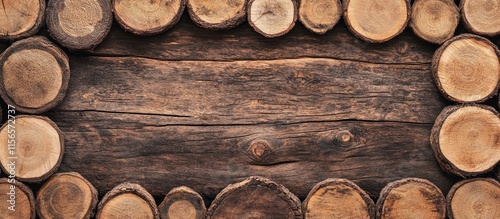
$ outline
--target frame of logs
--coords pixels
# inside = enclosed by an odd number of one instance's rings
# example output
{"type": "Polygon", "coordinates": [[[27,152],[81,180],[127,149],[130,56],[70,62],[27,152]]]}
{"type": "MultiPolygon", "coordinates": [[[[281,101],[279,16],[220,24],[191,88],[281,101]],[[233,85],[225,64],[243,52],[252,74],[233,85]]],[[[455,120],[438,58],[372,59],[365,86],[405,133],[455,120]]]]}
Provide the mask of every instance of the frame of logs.
{"type": "MultiPolygon", "coordinates": [[[[83,218],[162,218],[309,218],[408,218],[419,215],[436,218],[500,218],[500,211],[500,116],[496,109],[483,103],[498,93],[500,82],[500,51],[487,37],[500,36],[500,0],[461,0],[459,6],[452,0],[369,0],[236,0],[229,1],[181,0],[136,1],[132,0],[23,0],[11,1],[5,0],[0,7],[0,22],[0,40],[14,43],[0,55],[0,95],[5,102],[25,114],[40,114],[46,112],[61,103],[66,93],[70,76],[69,58],[59,46],[72,50],[92,50],[106,38],[114,18],[123,29],[137,35],[153,35],[165,32],[178,22],[186,7],[190,17],[197,26],[213,30],[220,30],[233,28],[247,21],[254,30],[265,37],[272,38],[285,35],[294,27],[297,19],[313,33],[324,34],[331,30],[342,18],[354,36],[371,43],[385,43],[400,34],[408,25],[419,38],[431,43],[441,45],[435,52],[431,66],[431,72],[438,89],[447,100],[457,103],[444,108],[436,120],[430,136],[430,141],[435,157],[443,171],[465,179],[456,183],[446,196],[432,183],[424,179],[406,178],[389,183],[381,192],[376,203],[363,189],[347,179],[326,179],[312,188],[306,199],[302,202],[285,187],[270,179],[254,176],[228,186],[220,192],[207,210],[203,197],[192,189],[184,186],[172,189],[158,206],[147,190],[137,184],[123,183],[106,193],[99,203],[97,192],[93,185],[78,173],[56,173],[64,152],[64,137],[56,124],[46,117],[35,115],[23,115],[16,118],[17,162],[24,164],[14,177],[0,178],[0,214],[13,218],[83,218]],[[42,36],[35,36],[45,22],[50,36],[56,43],[42,36]],[[454,36],[460,19],[469,33],[454,36]],[[10,197],[15,194],[18,211],[9,211],[10,197]],[[35,197],[29,185],[42,184],[35,197]]],[[[9,176],[9,122],[0,127],[0,169],[9,176]]],[[[252,149],[264,154],[263,144],[252,149]]]]}

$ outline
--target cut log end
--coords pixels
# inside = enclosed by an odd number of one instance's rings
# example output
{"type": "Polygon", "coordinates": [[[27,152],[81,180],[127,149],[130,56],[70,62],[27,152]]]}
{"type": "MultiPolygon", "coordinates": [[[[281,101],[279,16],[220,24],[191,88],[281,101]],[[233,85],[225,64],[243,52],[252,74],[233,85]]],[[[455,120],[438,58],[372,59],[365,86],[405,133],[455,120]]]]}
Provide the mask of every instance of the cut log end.
{"type": "Polygon", "coordinates": [[[16,164],[15,169],[17,179],[25,182],[36,183],[43,181],[52,175],[58,168],[62,158],[64,150],[64,141],[63,136],[56,124],[46,117],[38,116],[17,116],[15,122],[15,149],[10,147],[7,143],[10,142],[9,133],[9,123],[4,124],[0,131],[0,161],[2,170],[6,173],[11,172],[12,165],[9,165],[12,160],[11,157],[15,156],[18,159],[14,160],[16,164]]]}
{"type": "Polygon", "coordinates": [[[342,6],[340,0],[301,0],[299,8],[299,19],[306,28],[315,33],[323,34],[332,29],[338,22],[342,14],[342,6]]]}
{"type": "Polygon", "coordinates": [[[93,216],[95,208],[98,202],[97,191],[90,182],[89,182],[78,173],[71,172],[69,173],[59,173],[50,178],[41,188],[38,192],[36,202],[37,215],[42,219],[57,218],[77,218],[88,219],[93,216]]]}
{"type": "Polygon", "coordinates": [[[159,219],[159,213],[154,200],[152,196],[143,188],[140,185],[131,183],[122,183],[114,188],[105,195],[98,206],[98,212],[95,219],[116,218],[132,218],[155,219],[159,219]]]}
{"type": "Polygon", "coordinates": [[[232,28],[240,24],[245,21],[246,17],[246,6],[247,0],[188,0],[187,6],[188,8],[189,14],[194,23],[203,28],[219,30],[232,28]]]}
{"type": "Polygon", "coordinates": [[[3,0],[0,6],[0,29],[0,40],[15,40],[31,36],[37,33],[44,23],[45,13],[45,0],[3,0]]]}
{"type": "Polygon", "coordinates": [[[160,217],[163,219],[201,219],[205,216],[206,208],[204,202],[202,198],[198,193],[191,189],[187,187],[178,187],[173,189],[167,194],[162,202],[159,206],[160,217]]]}
{"type": "Polygon", "coordinates": [[[427,180],[415,178],[408,178],[389,183],[381,192],[379,199],[377,202],[377,218],[387,219],[410,218],[420,218],[424,216],[424,218],[439,218],[444,219],[446,215],[446,203],[445,198],[441,191],[433,184],[427,180]]]}
{"type": "Polygon", "coordinates": [[[497,47],[487,39],[482,37],[470,34],[462,34],[449,40],[440,47],[435,53],[432,62],[432,71],[434,79],[440,92],[449,100],[461,103],[482,102],[497,94],[500,77],[500,64],[498,55],[500,54],[497,47]]]}
{"type": "Polygon", "coordinates": [[[500,183],[494,179],[488,178],[476,178],[474,179],[464,180],[457,183],[452,187],[447,196],[447,205],[448,215],[450,219],[473,218],[500,218],[500,199],[500,183]]]}
{"type": "Polygon", "coordinates": [[[402,32],[405,28],[410,17],[410,4],[408,0],[345,0],[344,5],[344,19],[349,29],[358,37],[366,41],[374,43],[380,43],[385,42],[393,38],[402,32]]]}
{"type": "Polygon", "coordinates": [[[35,208],[35,199],[33,193],[29,187],[22,183],[8,178],[0,178],[0,197],[2,201],[0,203],[0,214],[2,218],[13,219],[36,219],[35,208]],[[15,207],[13,208],[13,204],[15,207]],[[14,209],[15,211],[11,210],[14,209]]]}
{"type": "Polygon", "coordinates": [[[328,218],[335,214],[335,218],[356,218],[369,219],[375,217],[375,206],[373,200],[364,191],[351,181],[343,179],[328,179],[317,184],[309,193],[303,204],[304,218],[307,219],[315,219],[328,218]]]}
{"type": "Polygon", "coordinates": [[[251,177],[246,180],[236,184],[230,185],[220,192],[212,203],[207,213],[206,219],[219,218],[279,218],[302,219],[302,215],[300,201],[296,196],[289,192],[286,188],[267,179],[259,177],[251,177]]]}
{"type": "Polygon", "coordinates": [[[470,31],[477,34],[481,35],[490,36],[495,36],[500,35],[500,0],[461,0],[460,5],[461,13],[464,23],[465,27],[470,31]]]}
{"type": "Polygon", "coordinates": [[[171,0],[149,1],[123,0],[113,0],[113,9],[115,17],[121,27],[130,32],[139,35],[151,35],[158,34],[167,30],[177,23],[180,19],[186,4],[186,0],[171,0]]]}
{"type": "Polygon", "coordinates": [[[47,8],[47,17],[46,21],[50,35],[63,46],[72,50],[87,50],[92,49],[102,42],[110,30],[113,18],[112,14],[111,1],[109,0],[49,0],[47,8]]]}
{"type": "Polygon", "coordinates": [[[476,105],[466,105],[464,106],[451,106],[444,108],[436,120],[431,135],[431,145],[434,151],[436,158],[444,171],[463,177],[471,177],[485,173],[493,169],[500,160],[500,143],[498,140],[500,137],[500,118],[494,108],[488,106],[476,105]]]}
{"type": "Polygon", "coordinates": [[[254,29],[257,32],[268,38],[278,37],[283,35],[289,32],[294,26],[298,16],[298,4],[296,0],[250,0],[248,6],[248,22],[254,29]]]}
{"type": "Polygon", "coordinates": [[[19,41],[10,46],[0,57],[0,96],[9,104],[15,106],[17,111],[36,114],[46,112],[62,102],[68,86],[70,75],[69,63],[68,58],[64,52],[51,42],[44,37],[35,37],[19,41]]]}
{"type": "Polygon", "coordinates": [[[411,19],[409,25],[417,36],[429,42],[437,44],[441,44],[453,37],[460,20],[460,15],[459,10],[453,0],[416,0],[413,4],[412,8],[411,19]]]}

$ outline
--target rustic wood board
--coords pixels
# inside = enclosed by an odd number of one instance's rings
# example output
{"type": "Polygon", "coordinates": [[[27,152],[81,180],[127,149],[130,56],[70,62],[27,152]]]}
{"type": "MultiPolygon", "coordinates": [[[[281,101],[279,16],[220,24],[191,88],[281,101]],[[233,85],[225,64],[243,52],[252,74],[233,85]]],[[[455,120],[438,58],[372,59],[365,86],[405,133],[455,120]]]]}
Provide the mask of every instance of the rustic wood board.
{"type": "MultiPolygon", "coordinates": [[[[139,37],[123,31],[115,24],[103,44],[91,52],[70,53],[71,77],[68,93],[62,105],[46,114],[58,124],[66,138],[66,151],[59,171],[77,171],[96,186],[101,196],[119,183],[127,181],[141,184],[157,198],[163,197],[171,188],[183,185],[190,187],[211,199],[226,186],[252,175],[260,175],[281,183],[302,199],[316,183],[328,178],[346,178],[358,184],[373,197],[377,197],[381,189],[389,182],[406,177],[418,177],[430,180],[446,193],[457,179],[443,173],[435,160],[429,142],[430,131],[435,119],[443,107],[449,104],[440,94],[433,83],[430,71],[430,62],[436,46],[423,42],[407,30],[403,34],[385,44],[369,44],[358,39],[348,32],[342,21],[331,32],[321,36],[313,34],[298,24],[288,35],[274,39],[265,39],[245,24],[228,31],[210,31],[196,27],[185,15],[178,24],[164,34],[150,37],[139,37]],[[274,146],[274,153],[263,162],[252,160],[247,148],[252,140],[265,139],[274,146]],[[338,135],[349,132],[353,137],[346,143],[339,142],[338,135]]],[[[1,52],[5,44],[0,44],[1,52]]]]}

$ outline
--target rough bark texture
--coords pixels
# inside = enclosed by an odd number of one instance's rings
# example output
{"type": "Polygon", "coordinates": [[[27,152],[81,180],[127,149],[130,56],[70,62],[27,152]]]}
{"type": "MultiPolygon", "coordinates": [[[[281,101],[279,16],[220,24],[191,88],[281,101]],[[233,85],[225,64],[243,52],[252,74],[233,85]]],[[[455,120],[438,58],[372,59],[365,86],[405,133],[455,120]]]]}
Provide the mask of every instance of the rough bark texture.
{"type": "Polygon", "coordinates": [[[184,10],[187,0],[171,0],[149,1],[123,0],[113,0],[113,8],[114,16],[117,21],[125,30],[138,35],[152,35],[161,33],[169,29],[179,21],[184,10]]]}
{"type": "Polygon", "coordinates": [[[160,219],[159,213],[155,201],[148,191],[138,184],[130,183],[122,183],[111,190],[103,197],[98,206],[98,212],[95,219],[122,218],[132,218],[155,219],[160,219]]]}
{"type": "Polygon", "coordinates": [[[201,219],[205,216],[206,210],[205,204],[202,197],[195,191],[188,187],[182,186],[173,189],[167,194],[162,202],[159,206],[159,211],[161,219],[201,219]]]}
{"type": "Polygon", "coordinates": [[[16,116],[14,122],[4,124],[0,130],[0,167],[7,175],[13,168],[9,165],[13,160],[16,164],[14,166],[16,179],[24,182],[33,183],[38,183],[46,179],[56,172],[61,162],[64,152],[64,136],[56,124],[46,117],[42,116],[29,116],[23,115],[16,116]],[[13,148],[8,142],[13,139],[8,134],[9,130],[15,129],[15,143],[13,148]],[[14,154],[10,153],[14,150],[14,154]]]}
{"type": "Polygon", "coordinates": [[[463,21],[465,26],[469,31],[480,35],[491,36],[496,36],[500,34],[500,0],[460,0],[460,8],[463,21]]]}
{"type": "Polygon", "coordinates": [[[246,20],[246,14],[247,0],[186,0],[188,1],[187,5],[188,11],[192,21],[199,26],[203,28],[218,30],[227,29],[235,27],[242,23],[246,20]]]}
{"type": "Polygon", "coordinates": [[[446,201],[444,196],[440,190],[432,183],[425,179],[413,178],[408,178],[389,183],[381,192],[377,204],[377,219],[384,219],[415,218],[421,218],[444,219],[446,215],[446,201]]]}
{"type": "Polygon", "coordinates": [[[0,95],[6,103],[15,106],[17,111],[34,114],[46,112],[61,103],[67,91],[70,75],[69,61],[67,55],[53,43],[44,37],[40,36],[18,41],[11,45],[5,52],[0,55],[0,95]]]}
{"type": "Polygon", "coordinates": [[[2,200],[0,203],[0,214],[3,219],[36,219],[35,208],[35,200],[34,195],[31,189],[26,185],[16,180],[12,181],[8,178],[0,178],[0,197],[2,200]],[[10,198],[14,198],[15,202],[15,211],[7,209],[12,205],[7,201],[12,199],[10,198]],[[14,189],[15,197],[11,197],[11,194],[7,194],[12,192],[12,188],[14,189]]]}
{"type": "Polygon", "coordinates": [[[437,118],[431,133],[430,142],[436,158],[444,171],[463,177],[471,177],[486,173],[492,170],[500,160],[500,148],[498,140],[500,129],[500,119],[497,111],[493,108],[488,106],[471,104],[473,105],[457,105],[445,107],[437,118]]]}
{"type": "Polygon", "coordinates": [[[401,33],[405,29],[410,18],[411,10],[409,0],[343,0],[344,12],[344,20],[351,32],[358,37],[368,42],[375,43],[382,43],[388,41],[401,33]]]}
{"type": "Polygon", "coordinates": [[[368,195],[368,194],[351,181],[344,179],[327,179],[314,186],[303,203],[303,209],[304,219],[339,218],[337,219],[346,218],[375,219],[375,205],[372,199],[368,195]]]}
{"type": "Polygon", "coordinates": [[[37,214],[40,219],[65,218],[71,218],[88,219],[93,217],[98,200],[97,191],[90,182],[89,182],[79,174],[75,172],[55,173],[40,189],[37,194],[36,204],[37,214]]]}
{"type": "Polygon", "coordinates": [[[409,24],[415,34],[426,41],[437,44],[441,44],[453,37],[460,20],[460,12],[453,0],[417,0],[413,2],[411,17],[409,24]]]}
{"type": "Polygon", "coordinates": [[[249,0],[248,5],[248,22],[254,29],[257,32],[268,38],[272,38],[282,36],[288,33],[293,28],[298,17],[298,4],[299,4],[297,0],[249,0]]]}
{"type": "Polygon", "coordinates": [[[28,37],[37,33],[44,24],[45,16],[45,10],[46,4],[45,0],[2,0],[0,6],[0,22],[0,40],[10,40],[10,41],[28,37]]]}
{"type": "Polygon", "coordinates": [[[432,60],[432,73],[437,86],[442,94],[448,99],[460,103],[472,103],[483,102],[492,97],[498,94],[498,90],[500,85],[500,61],[499,63],[500,52],[497,46],[487,39],[473,34],[461,34],[445,42],[435,53],[432,60]]]}
{"type": "Polygon", "coordinates": [[[500,216],[499,208],[500,210],[500,183],[494,179],[490,178],[475,178],[461,181],[455,184],[451,189],[447,196],[447,214],[450,219],[484,218],[499,218],[500,216]]]}
{"type": "Polygon", "coordinates": [[[243,181],[228,186],[217,195],[207,212],[206,218],[211,219],[226,218],[230,219],[247,218],[252,218],[271,219],[275,218],[292,219],[302,219],[302,216],[300,200],[286,188],[268,179],[260,177],[251,177],[243,181]]]}
{"type": "Polygon", "coordinates": [[[47,8],[47,17],[46,21],[50,35],[61,45],[71,50],[87,50],[92,49],[102,42],[107,35],[112,24],[113,18],[111,0],[49,0],[47,8]]]}
{"type": "Polygon", "coordinates": [[[337,24],[341,17],[343,12],[343,8],[340,0],[301,0],[299,7],[299,19],[304,26],[311,31],[315,33],[321,34],[325,34],[329,30],[330,30],[337,24]]]}

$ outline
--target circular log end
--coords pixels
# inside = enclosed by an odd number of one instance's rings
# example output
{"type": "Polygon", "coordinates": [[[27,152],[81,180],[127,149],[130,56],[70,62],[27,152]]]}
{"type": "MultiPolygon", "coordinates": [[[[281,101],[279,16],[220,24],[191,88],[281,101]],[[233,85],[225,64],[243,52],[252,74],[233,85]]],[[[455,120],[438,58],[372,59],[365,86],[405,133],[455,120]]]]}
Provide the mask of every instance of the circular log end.
{"type": "Polygon", "coordinates": [[[417,36],[429,42],[437,44],[441,44],[453,37],[460,20],[460,15],[459,10],[453,0],[415,0],[412,6],[412,11],[409,25],[417,36]]]}
{"type": "Polygon", "coordinates": [[[299,19],[304,26],[311,31],[318,34],[323,34],[330,30],[337,24],[340,19],[342,15],[342,5],[340,0],[301,0],[299,7],[299,19]]]}
{"type": "Polygon", "coordinates": [[[494,179],[488,178],[476,178],[474,179],[464,180],[457,183],[452,187],[447,196],[447,205],[448,215],[450,219],[471,218],[499,218],[500,216],[499,208],[500,210],[500,183],[494,179]]]}
{"type": "Polygon", "coordinates": [[[0,203],[0,215],[4,218],[11,219],[9,218],[22,219],[36,219],[35,208],[35,199],[32,190],[26,185],[22,183],[11,178],[0,178],[0,199],[2,200],[0,203]]]}
{"type": "Polygon", "coordinates": [[[277,37],[284,35],[290,31],[295,25],[298,15],[298,4],[296,0],[250,0],[248,4],[248,22],[254,29],[257,32],[268,38],[272,38],[277,37]]]}
{"type": "Polygon", "coordinates": [[[460,8],[463,21],[465,26],[468,30],[472,32],[480,35],[491,36],[496,36],[500,34],[500,0],[461,0],[460,4],[460,8]]]}
{"type": "Polygon", "coordinates": [[[205,216],[206,208],[204,202],[201,196],[196,192],[190,188],[182,186],[173,189],[167,194],[162,202],[159,206],[160,217],[163,219],[201,219],[205,216]]]}
{"type": "Polygon", "coordinates": [[[235,27],[242,23],[246,18],[246,12],[247,0],[188,0],[187,7],[191,18],[195,24],[203,28],[212,29],[216,30],[227,29],[235,27]]]}
{"type": "Polygon", "coordinates": [[[45,13],[45,9],[46,5],[45,0],[3,0],[0,6],[0,29],[0,40],[15,40],[28,37],[33,35],[37,33],[44,23],[45,13]]]}
{"type": "Polygon", "coordinates": [[[144,188],[137,184],[129,183],[122,183],[114,188],[105,195],[98,206],[98,212],[95,219],[116,218],[131,218],[154,219],[159,219],[159,213],[153,198],[144,188]]]}

